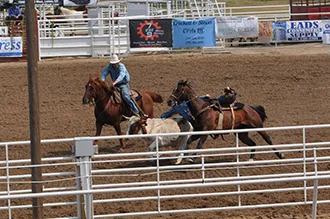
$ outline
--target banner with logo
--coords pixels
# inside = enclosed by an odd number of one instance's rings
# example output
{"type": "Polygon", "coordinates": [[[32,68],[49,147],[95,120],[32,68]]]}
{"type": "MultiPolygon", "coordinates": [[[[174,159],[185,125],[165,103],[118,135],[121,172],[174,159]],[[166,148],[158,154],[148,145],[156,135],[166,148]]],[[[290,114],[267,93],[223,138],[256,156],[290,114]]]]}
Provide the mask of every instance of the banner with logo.
{"type": "Polygon", "coordinates": [[[287,24],[286,22],[278,21],[279,22],[274,22],[272,23],[273,35],[273,41],[278,41],[276,42],[285,41],[287,40],[286,37],[287,24]]]}
{"type": "Polygon", "coordinates": [[[172,20],[173,32],[173,47],[176,48],[199,47],[209,47],[216,46],[215,29],[215,18],[201,18],[203,19],[196,20],[174,19],[172,20]]]}
{"type": "Polygon", "coordinates": [[[289,41],[322,41],[322,35],[323,33],[322,28],[321,21],[317,20],[309,21],[292,21],[286,22],[286,39],[289,41]]]}
{"type": "Polygon", "coordinates": [[[22,37],[0,37],[0,57],[22,57],[23,49],[22,37]]]}
{"type": "Polygon", "coordinates": [[[231,38],[250,37],[258,37],[259,33],[258,28],[258,18],[253,16],[247,17],[233,16],[229,16],[231,17],[217,17],[216,20],[216,36],[219,38],[231,38]]]}
{"type": "Polygon", "coordinates": [[[322,20],[323,34],[323,43],[329,45],[330,45],[330,20],[322,20]]]}
{"type": "Polygon", "coordinates": [[[141,20],[129,20],[130,42],[131,49],[132,48],[156,47],[172,47],[172,23],[171,19],[145,19],[141,20]]]}

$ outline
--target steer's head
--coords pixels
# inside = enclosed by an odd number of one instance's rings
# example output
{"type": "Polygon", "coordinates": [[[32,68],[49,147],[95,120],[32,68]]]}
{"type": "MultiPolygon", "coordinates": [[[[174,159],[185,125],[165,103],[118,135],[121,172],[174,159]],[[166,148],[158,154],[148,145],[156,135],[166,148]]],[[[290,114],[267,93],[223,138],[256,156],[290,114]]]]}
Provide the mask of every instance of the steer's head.
{"type": "Polygon", "coordinates": [[[143,122],[140,117],[136,116],[131,116],[133,117],[126,118],[128,119],[128,123],[127,128],[126,135],[134,134],[138,134],[141,129],[143,124],[142,122],[143,122]]]}

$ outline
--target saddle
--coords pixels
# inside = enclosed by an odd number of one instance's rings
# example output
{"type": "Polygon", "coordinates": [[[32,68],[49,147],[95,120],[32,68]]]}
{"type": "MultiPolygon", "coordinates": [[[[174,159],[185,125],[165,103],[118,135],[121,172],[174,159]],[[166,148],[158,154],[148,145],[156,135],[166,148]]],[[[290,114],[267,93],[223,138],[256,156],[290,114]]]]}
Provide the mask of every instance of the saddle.
{"type": "MultiPolygon", "coordinates": [[[[122,99],[121,94],[119,88],[115,88],[114,95],[112,96],[114,101],[115,101],[116,104],[118,104],[122,103],[122,99]]],[[[137,101],[142,98],[141,94],[136,90],[130,90],[130,95],[133,100],[134,97],[135,101],[137,101]]]]}
{"type": "MultiPolygon", "coordinates": [[[[239,102],[235,103],[232,105],[233,110],[241,110],[244,106],[244,104],[239,102]]],[[[231,110],[230,105],[222,105],[221,108],[223,111],[229,111],[231,110]]]]}
{"type": "Polygon", "coordinates": [[[211,107],[214,109],[219,110],[220,112],[224,111],[239,110],[243,108],[244,106],[244,104],[239,102],[233,103],[234,104],[230,103],[220,104],[220,103],[217,98],[213,99],[214,98],[210,99],[212,98],[205,100],[208,101],[210,104],[211,102],[211,107]],[[231,107],[232,105],[232,109],[231,107]]]}

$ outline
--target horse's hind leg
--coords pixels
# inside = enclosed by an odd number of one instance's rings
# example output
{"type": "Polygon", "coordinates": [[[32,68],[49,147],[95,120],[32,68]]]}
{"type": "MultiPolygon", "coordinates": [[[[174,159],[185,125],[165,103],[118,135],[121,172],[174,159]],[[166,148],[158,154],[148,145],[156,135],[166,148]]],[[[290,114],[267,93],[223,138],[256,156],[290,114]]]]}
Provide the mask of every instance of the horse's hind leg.
{"type": "MultiPolygon", "coordinates": [[[[264,131],[259,131],[261,132],[258,132],[269,145],[273,145],[273,144],[268,134],[264,131]]],[[[284,157],[284,154],[279,152],[275,152],[276,155],[281,159],[285,158],[284,157]]],[[[275,151],[277,151],[277,149],[275,148],[272,149],[275,151]]]]}
{"type": "MultiPolygon", "coordinates": [[[[249,146],[256,146],[256,144],[253,140],[248,137],[248,133],[246,132],[244,133],[239,133],[238,136],[241,141],[245,144],[249,146]]],[[[251,152],[250,156],[250,160],[253,160],[255,156],[254,151],[255,153],[255,149],[252,149],[251,152]]]]}
{"type": "MultiPolygon", "coordinates": [[[[189,145],[193,142],[200,138],[202,136],[198,135],[193,135],[191,136],[190,136],[187,142],[186,147],[187,148],[189,148],[189,145]]],[[[187,161],[191,163],[195,163],[194,162],[193,158],[189,157],[190,158],[186,158],[187,161]]],[[[189,154],[187,153],[183,154],[186,156],[189,154]]]]}
{"type": "MultiPolygon", "coordinates": [[[[202,136],[197,136],[199,137],[194,140],[197,140],[199,138],[199,141],[196,147],[196,149],[201,149],[205,142],[208,136],[209,135],[200,135],[202,136]]],[[[194,163],[194,159],[190,157],[191,158],[187,158],[187,161],[191,163],[194,163]]],[[[196,153],[192,154],[195,155],[196,155],[196,153]]],[[[189,139],[191,139],[190,137],[189,139]]]]}

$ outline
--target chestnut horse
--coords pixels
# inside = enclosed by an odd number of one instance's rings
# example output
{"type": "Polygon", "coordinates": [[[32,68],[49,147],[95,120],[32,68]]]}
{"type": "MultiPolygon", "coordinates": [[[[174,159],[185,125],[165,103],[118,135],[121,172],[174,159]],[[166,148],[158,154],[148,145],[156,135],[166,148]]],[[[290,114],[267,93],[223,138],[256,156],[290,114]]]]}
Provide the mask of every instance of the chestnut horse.
{"type": "MultiPolygon", "coordinates": [[[[122,116],[132,116],[132,112],[128,105],[121,101],[120,103],[116,103],[114,99],[115,89],[113,86],[109,87],[105,82],[101,80],[99,75],[95,76],[90,75],[89,81],[87,83],[85,87],[85,93],[82,100],[83,104],[89,104],[94,102],[95,104],[94,112],[96,120],[96,136],[100,136],[102,129],[103,125],[109,125],[114,127],[118,135],[122,135],[120,124],[122,121],[127,120],[122,116]]],[[[154,111],[154,102],[159,103],[163,102],[162,96],[156,93],[150,91],[144,90],[136,90],[142,97],[136,101],[139,106],[147,116],[148,114],[149,118],[155,118],[154,111]]],[[[124,139],[120,139],[121,148],[125,148],[125,144],[124,139]]]]}
{"type": "MultiPolygon", "coordinates": [[[[168,100],[168,105],[172,106],[178,102],[187,101],[195,121],[191,121],[195,131],[205,131],[216,130],[218,126],[218,122],[220,118],[220,111],[216,107],[212,107],[212,103],[200,99],[192,89],[188,82],[180,80],[168,100]]],[[[235,122],[232,122],[232,118],[231,111],[223,111],[222,129],[224,130],[234,128],[234,129],[255,128],[263,128],[263,123],[267,117],[263,106],[252,106],[244,105],[243,108],[235,110],[234,113],[235,122]]],[[[188,141],[187,146],[196,140],[200,139],[196,148],[201,149],[208,135],[192,135],[188,141]]],[[[251,146],[256,146],[256,143],[248,137],[248,132],[238,133],[239,139],[245,144],[251,146]]],[[[273,144],[268,134],[264,131],[257,131],[269,145],[273,144]]],[[[250,160],[253,160],[255,153],[253,148],[250,155],[250,160]]],[[[277,156],[282,159],[284,156],[281,152],[276,152],[277,156]]],[[[276,148],[272,149],[276,151],[276,148]]]]}

